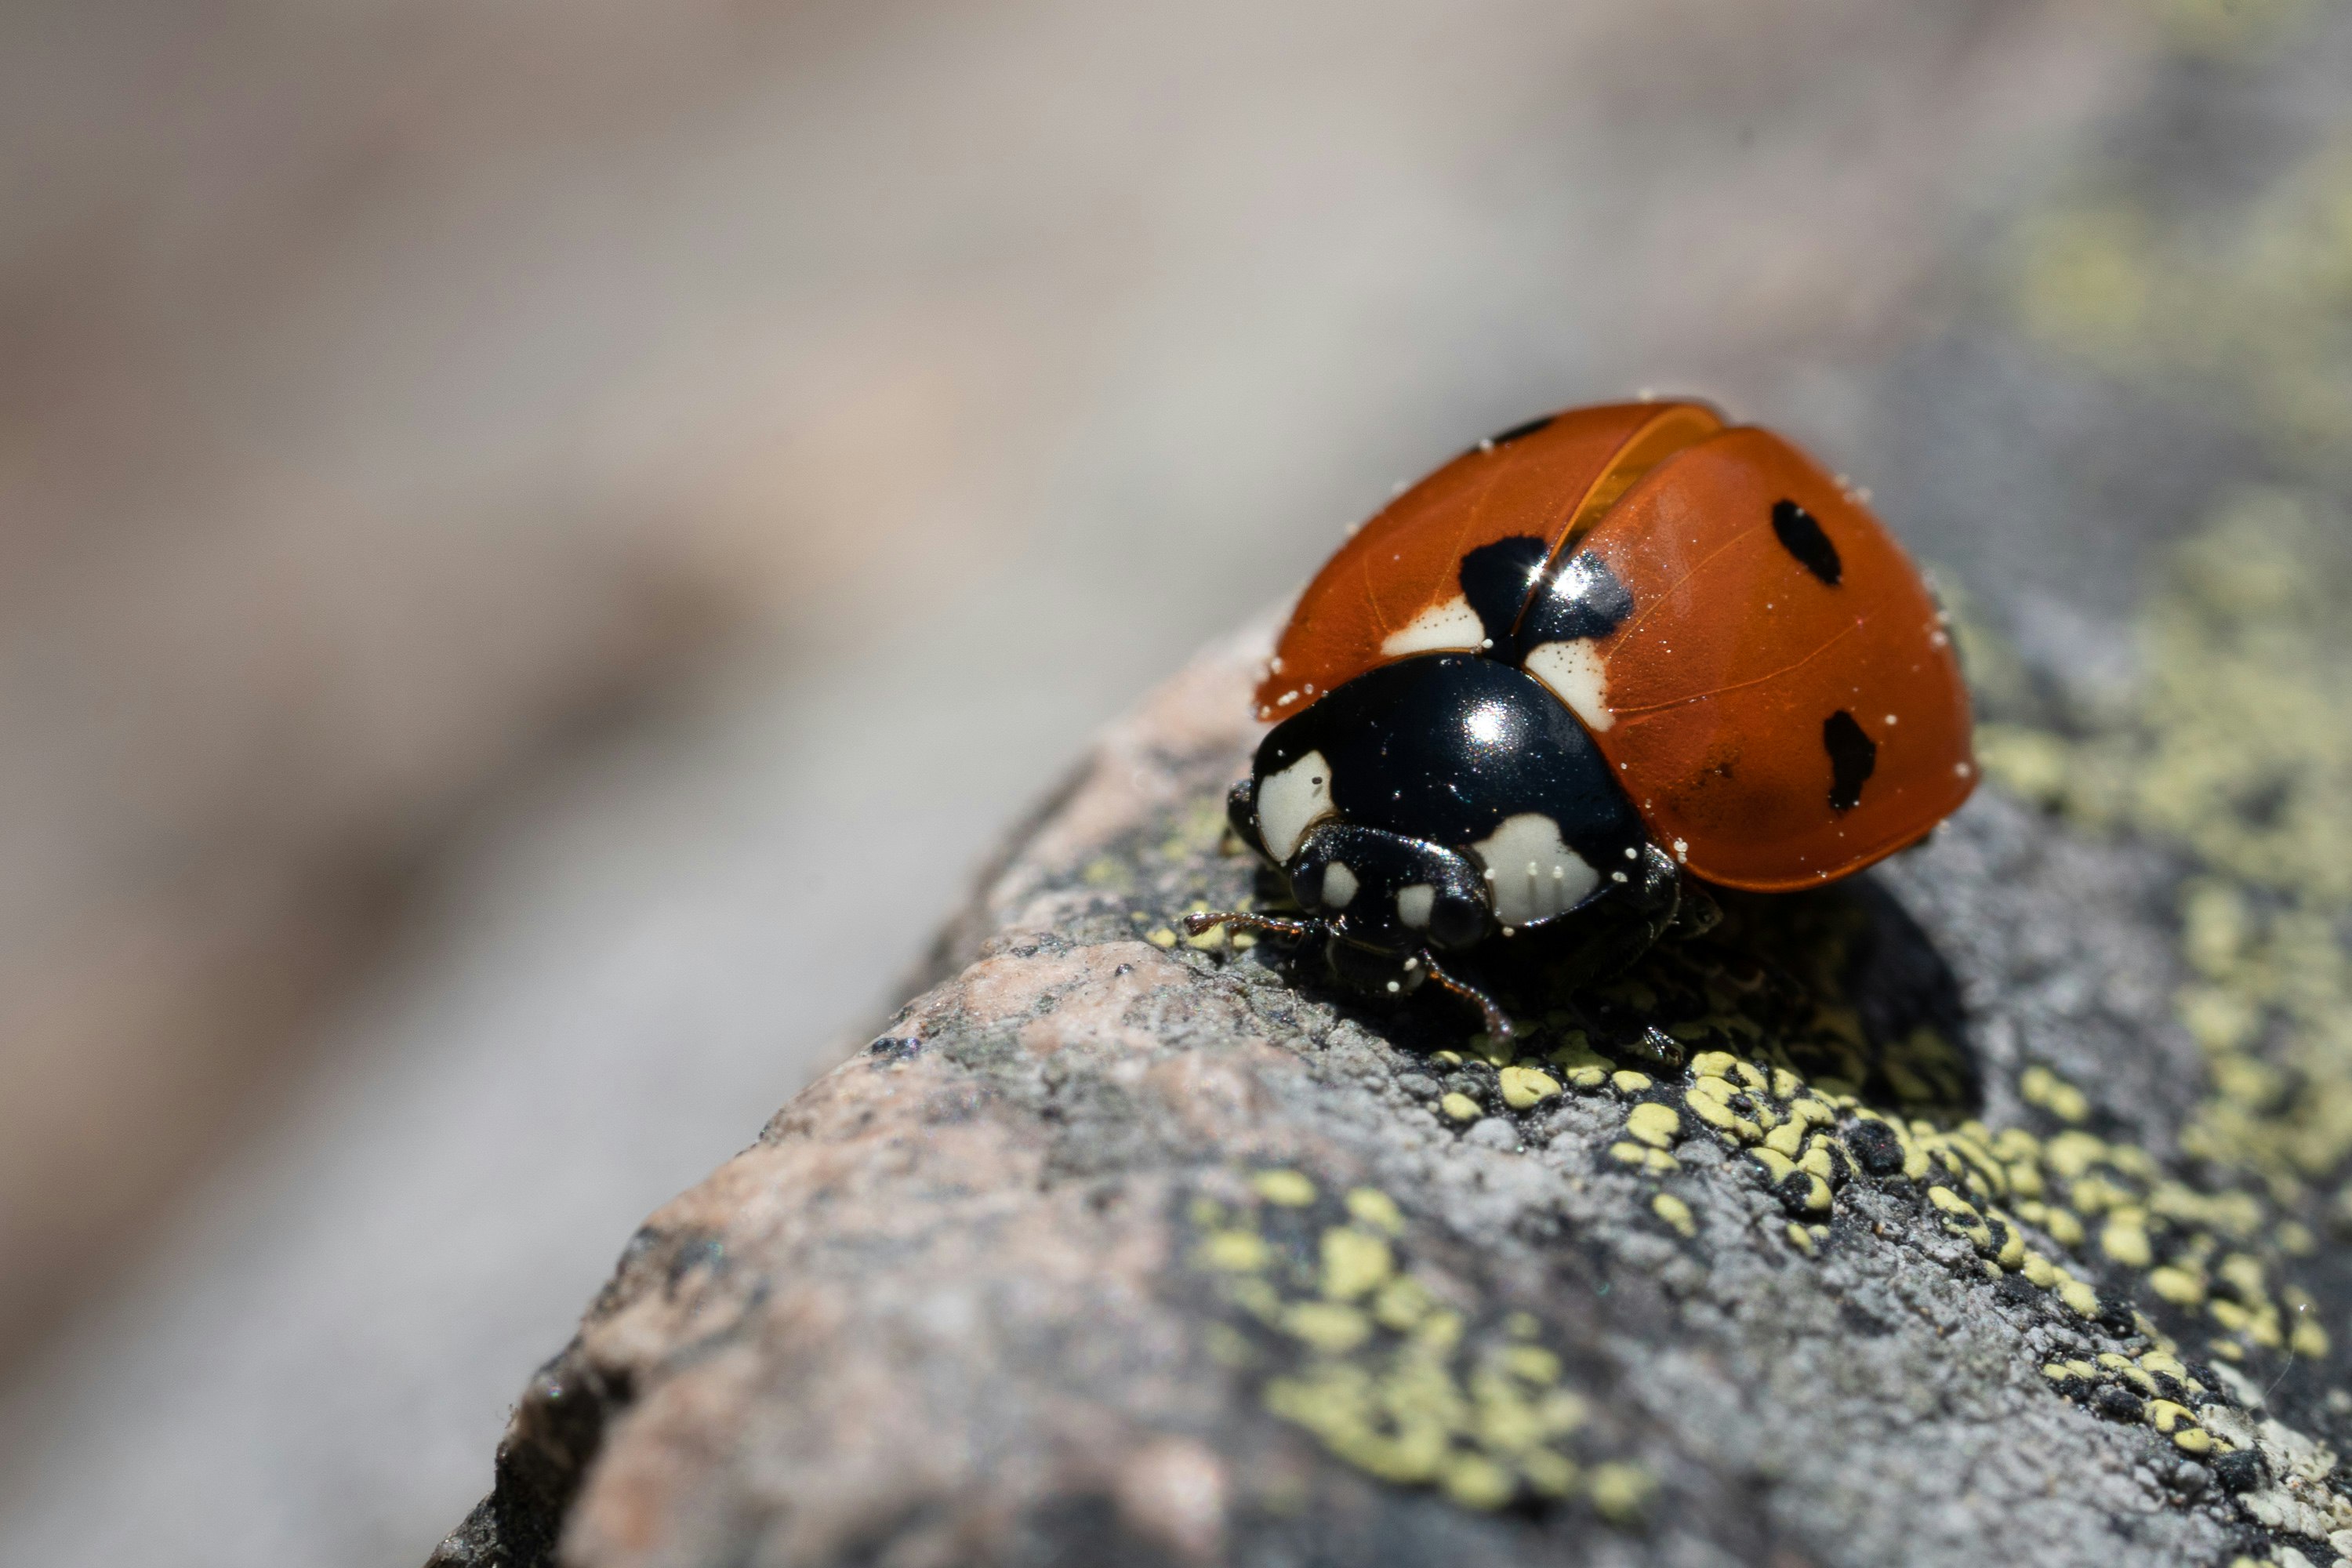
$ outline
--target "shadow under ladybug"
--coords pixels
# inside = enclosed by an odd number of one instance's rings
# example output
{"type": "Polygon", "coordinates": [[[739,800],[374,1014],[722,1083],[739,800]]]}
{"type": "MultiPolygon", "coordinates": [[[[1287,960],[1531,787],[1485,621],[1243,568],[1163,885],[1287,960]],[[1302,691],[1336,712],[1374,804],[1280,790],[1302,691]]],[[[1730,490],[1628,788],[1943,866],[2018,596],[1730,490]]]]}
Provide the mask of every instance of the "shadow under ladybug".
{"type": "MultiPolygon", "coordinates": [[[[1981,1075],[1955,975],[1932,939],[1875,877],[1866,873],[1814,890],[1769,896],[1712,889],[1687,877],[1675,888],[1676,910],[1653,942],[1633,952],[1643,932],[1600,910],[1420,963],[1421,984],[1386,982],[1413,958],[1358,952],[1327,920],[1302,911],[1238,915],[1234,923],[1275,934],[1295,984],[1328,992],[1340,1009],[1400,1047],[1423,1052],[1463,1045],[1461,1026],[1447,1007],[1428,1004],[1428,988],[1449,989],[1505,1016],[1507,1032],[1487,1028],[1494,1044],[1521,1056],[1575,1041],[1603,1058],[1646,1071],[1678,1070],[1693,1051],[1728,1049],[1904,1115],[1950,1122],[1982,1111],[1981,1075]]],[[[1257,896],[1281,910],[1287,883],[1277,869],[1260,864],[1257,896]]],[[[1198,930],[1218,922],[1214,914],[1198,917],[1198,930]]]]}

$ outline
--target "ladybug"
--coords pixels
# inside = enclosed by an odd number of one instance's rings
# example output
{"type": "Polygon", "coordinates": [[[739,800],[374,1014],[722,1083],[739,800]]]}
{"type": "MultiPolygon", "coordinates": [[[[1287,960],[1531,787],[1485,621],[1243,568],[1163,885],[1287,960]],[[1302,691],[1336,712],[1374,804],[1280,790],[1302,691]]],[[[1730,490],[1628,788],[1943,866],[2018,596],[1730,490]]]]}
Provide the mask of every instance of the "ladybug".
{"type": "Polygon", "coordinates": [[[1286,883],[1298,918],[1222,910],[1187,918],[1193,935],[1222,924],[1321,942],[1334,976],[1371,995],[1403,995],[1433,983],[1476,1005],[1497,1040],[1512,1025],[1487,993],[1448,963],[1496,938],[1521,938],[1580,984],[1622,969],[1671,931],[1704,929],[1714,905],[1707,888],[1787,892],[1846,877],[1918,840],[1968,797],[1976,782],[1968,699],[1943,615],[1913,564],[1858,497],[1785,439],[1696,401],[1582,408],[1535,419],[1481,442],[1410,488],[1350,537],[1306,587],[1256,689],[1257,717],[1273,724],[1228,802],[1233,829],[1286,883]]]}

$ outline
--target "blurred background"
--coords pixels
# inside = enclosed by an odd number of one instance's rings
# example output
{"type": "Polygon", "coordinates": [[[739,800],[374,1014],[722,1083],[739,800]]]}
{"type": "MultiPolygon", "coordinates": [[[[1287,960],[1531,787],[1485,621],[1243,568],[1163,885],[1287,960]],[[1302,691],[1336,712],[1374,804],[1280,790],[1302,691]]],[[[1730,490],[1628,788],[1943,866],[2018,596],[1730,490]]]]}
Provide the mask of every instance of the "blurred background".
{"type": "Polygon", "coordinates": [[[1204,641],[1278,601],[1398,481],[1534,411],[1653,389],[1706,395],[1811,445],[2040,668],[2092,686],[2130,679],[2127,616],[2158,545],[2250,483],[2342,497],[2352,421],[2352,9],[2317,0],[1673,0],[1259,5],[555,0],[17,0],[0,14],[0,1562],[413,1564],[484,1489],[503,1416],[645,1213],[751,1140],[772,1110],[877,1021],[1004,826],[1073,763],[1089,731],[1204,641]]]}

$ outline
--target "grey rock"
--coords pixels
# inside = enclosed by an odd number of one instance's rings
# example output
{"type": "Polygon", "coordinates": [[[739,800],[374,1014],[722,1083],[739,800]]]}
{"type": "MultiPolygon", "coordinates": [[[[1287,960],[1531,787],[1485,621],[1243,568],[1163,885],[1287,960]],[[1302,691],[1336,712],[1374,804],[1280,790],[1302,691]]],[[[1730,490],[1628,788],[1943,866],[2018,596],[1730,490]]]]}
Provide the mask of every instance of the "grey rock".
{"type": "Polygon", "coordinates": [[[2196,1179],[2177,1149],[2200,1081],[2197,1049],[2166,1011],[2180,976],[2165,916],[2178,868],[2155,850],[2090,839],[1989,789],[1919,849],[1843,889],[1731,912],[1718,937],[1645,961],[1579,1042],[1543,1010],[1542,975],[1503,976],[1561,1094],[1507,1114],[1465,1018],[1435,997],[1376,1013],[1322,989],[1309,964],[1173,937],[1176,915],[1250,894],[1253,868],[1221,842],[1220,796],[1253,742],[1243,698],[1260,637],[1210,653],[1130,718],[1018,840],[943,942],[928,985],[857,1055],[779,1110],[757,1144],[650,1218],[568,1345],[524,1391],[488,1499],[435,1555],[435,1565],[1129,1563],[2207,1564],[2352,1525],[2317,1408],[2247,1411],[2247,1379],[2194,1364],[2168,1387],[2194,1440],[2265,1456],[2235,1492],[2158,1426],[2157,1374],[2187,1323],[2095,1242],[2021,1218],[2085,1138],[2152,1184],[2196,1179]],[[2091,1133],[2031,1103],[2018,1086],[2032,1064],[2087,1089],[2091,1133]],[[1487,1113],[1463,1131],[1433,1101],[1456,1079],[1478,1079],[1487,1113]],[[1645,1023],[1681,1029],[1693,1059],[1666,1065],[1634,1049],[1645,1023]],[[1632,1112],[1646,1100],[1675,1111],[1675,1132],[1645,1142],[1632,1112]],[[1791,1170],[1773,1136],[1831,1175],[1791,1170]]]}

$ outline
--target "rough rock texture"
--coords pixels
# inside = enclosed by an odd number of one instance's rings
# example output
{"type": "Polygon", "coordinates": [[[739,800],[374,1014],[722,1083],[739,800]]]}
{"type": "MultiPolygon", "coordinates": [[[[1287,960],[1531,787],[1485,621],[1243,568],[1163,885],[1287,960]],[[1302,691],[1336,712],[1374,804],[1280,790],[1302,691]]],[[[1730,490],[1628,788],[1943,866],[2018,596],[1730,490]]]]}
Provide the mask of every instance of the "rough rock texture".
{"type": "MultiPolygon", "coordinates": [[[[1269,894],[1223,837],[1219,798],[1255,741],[1244,698],[1261,637],[1208,655],[1110,734],[1075,784],[1026,829],[940,952],[938,979],[863,1050],[780,1111],[756,1145],[650,1218],[568,1347],[531,1382],[499,1455],[496,1489],[433,1560],[458,1564],[1633,1563],[2329,1563],[2352,1546],[2332,1445],[2352,1431],[2339,1373],[2352,1279],[2322,1245],[2343,1160],[2340,1027],[2341,940],[2321,890],[2229,880],[2116,796],[2095,833],[2063,787],[2138,734],[2152,799],[2242,784],[2200,764],[2158,703],[2089,739],[2020,721],[1987,731],[2000,777],[1925,846],[1851,885],[1794,899],[1731,900],[1715,934],[1660,952],[1575,1011],[1526,963],[1489,970],[1529,1034],[1497,1051],[1442,996],[1381,1013],[1338,998],[1271,949],[1175,935],[1182,910],[1269,894]],[[2294,912],[2306,914],[2300,960],[2278,959],[2294,912]]],[[[2177,650],[2183,670],[2227,670],[2231,628],[2289,583],[2164,610],[2210,624],[2177,650]]],[[[2299,774],[2245,810],[2292,816],[2310,804],[2299,774]]],[[[2341,666],[2307,658],[2321,694],[2341,666]]]]}

